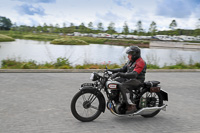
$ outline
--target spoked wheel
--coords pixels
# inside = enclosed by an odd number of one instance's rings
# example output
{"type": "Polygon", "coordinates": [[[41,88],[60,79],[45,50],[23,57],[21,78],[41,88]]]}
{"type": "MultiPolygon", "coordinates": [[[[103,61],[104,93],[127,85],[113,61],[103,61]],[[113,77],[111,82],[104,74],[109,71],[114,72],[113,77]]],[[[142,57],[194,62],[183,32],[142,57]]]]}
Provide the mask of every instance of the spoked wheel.
{"type": "Polygon", "coordinates": [[[86,92],[88,91],[83,92],[79,91],[73,98],[71,104],[71,111],[75,118],[81,121],[86,122],[92,121],[98,117],[101,113],[100,109],[99,109],[101,105],[100,100],[100,98],[93,92],[86,92]]]}
{"type": "MultiPolygon", "coordinates": [[[[143,92],[143,93],[140,99],[140,103],[139,108],[150,107],[159,107],[163,105],[163,99],[161,94],[156,92],[152,92],[147,91],[143,92]]],[[[140,115],[147,118],[156,116],[160,111],[161,110],[158,110],[150,114],[144,115],[140,115]]]]}

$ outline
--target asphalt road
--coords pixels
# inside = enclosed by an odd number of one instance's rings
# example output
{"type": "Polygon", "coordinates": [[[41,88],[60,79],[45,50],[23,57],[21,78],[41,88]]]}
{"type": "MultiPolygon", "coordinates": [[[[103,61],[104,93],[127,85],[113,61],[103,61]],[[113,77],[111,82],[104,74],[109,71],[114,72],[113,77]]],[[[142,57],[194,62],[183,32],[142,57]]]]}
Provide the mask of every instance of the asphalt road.
{"type": "Polygon", "coordinates": [[[89,82],[90,73],[0,73],[0,133],[79,133],[77,132],[86,133],[145,133],[200,133],[200,96],[199,98],[200,90],[200,72],[177,72],[173,73],[167,72],[152,72],[146,74],[146,80],[157,80],[161,81],[162,88],[169,93],[169,98],[167,112],[163,111],[153,118],[144,118],[140,116],[128,117],[118,117],[111,114],[108,110],[100,115],[95,121],[86,123],[80,122],[73,117],[70,110],[70,102],[73,96],[78,90],[81,84],[85,82],[89,82]]]}

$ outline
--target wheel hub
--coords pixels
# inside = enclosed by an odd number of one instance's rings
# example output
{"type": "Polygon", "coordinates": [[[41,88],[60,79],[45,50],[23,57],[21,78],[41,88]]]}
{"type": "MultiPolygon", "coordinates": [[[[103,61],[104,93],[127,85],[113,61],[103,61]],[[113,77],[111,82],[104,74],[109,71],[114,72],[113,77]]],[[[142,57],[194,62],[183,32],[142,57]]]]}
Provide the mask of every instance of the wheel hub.
{"type": "Polygon", "coordinates": [[[148,98],[148,106],[151,107],[157,106],[156,105],[156,101],[158,100],[154,97],[150,97],[152,98],[148,98]]]}
{"type": "Polygon", "coordinates": [[[90,108],[91,104],[90,101],[86,101],[84,102],[83,103],[83,107],[86,109],[90,108]]]}

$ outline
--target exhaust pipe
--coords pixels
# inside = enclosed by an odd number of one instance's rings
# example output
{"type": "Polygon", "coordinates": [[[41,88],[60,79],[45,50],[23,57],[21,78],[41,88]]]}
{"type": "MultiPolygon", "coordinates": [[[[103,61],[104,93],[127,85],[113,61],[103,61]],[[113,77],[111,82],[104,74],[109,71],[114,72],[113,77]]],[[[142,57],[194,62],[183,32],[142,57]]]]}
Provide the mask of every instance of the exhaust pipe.
{"type": "Polygon", "coordinates": [[[132,114],[135,115],[144,115],[151,114],[158,110],[162,110],[166,111],[166,106],[168,105],[164,104],[163,106],[159,107],[149,107],[143,108],[132,114]]]}
{"type": "Polygon", "coordinates": [[[163,106],[159,107],[149,107],[143,108],[132,114],[118,114],[111,108],[108,109],[112,112],[111,113],[117,116],[121,116],[119,117],[125,116],[129,116],[140,115],[144,115],[151,114],[158,110],[162,110],[166,111],[166,106],[168,105],[164,104],[163,106]]]}

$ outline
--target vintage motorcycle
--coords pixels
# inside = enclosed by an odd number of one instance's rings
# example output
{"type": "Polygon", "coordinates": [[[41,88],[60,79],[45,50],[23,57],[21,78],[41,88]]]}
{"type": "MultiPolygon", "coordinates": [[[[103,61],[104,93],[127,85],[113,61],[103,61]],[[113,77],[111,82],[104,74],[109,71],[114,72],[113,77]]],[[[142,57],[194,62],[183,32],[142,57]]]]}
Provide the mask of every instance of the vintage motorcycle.
{"type": "Polygon", "coordinates": [[[118,86],[120,83],[112,79],[111,78],[112,73],[108,71],[107,70],[96,73],[98,72],[93,72],[91,75],[90,79],[95,82],[91,83],[86,83],[82,84],[79,92],[75,94],[71,102],[71,111],[74,117],[79,120],[83,122],[87,122],[92,121],[98,117],[102,112],[105,112],[106,105],[105,96],[107,97],[107,109],[111,111],[111,113],[117,116],[129,116],[140,115],[147,118],[148,117],[153,117],[157,115],[160,111],[161,110],[166,110],[167,105],[162,102],[164,101],[168,101],[168,95],[166,91],[161,90],[160,83],[159,81],[151,81],[145,82],[139,87],[135,89],[135,87],[130,93],[130,98],[132,102],[136,104],[137,110],[131,114],[127,114],[126,112],[127,108],[125,103],[123,102],[123,98],[118,86]],[[104,90],[105,94],[103,95],[101,91],[102,90],[104,90]]]}

